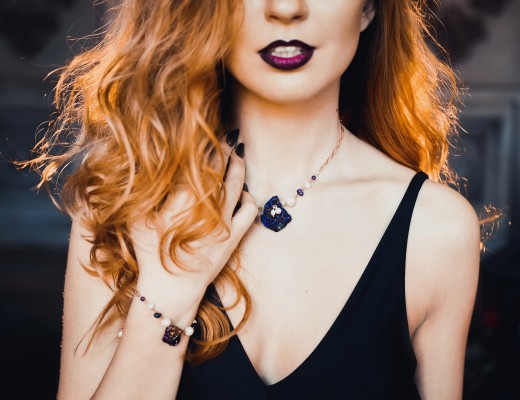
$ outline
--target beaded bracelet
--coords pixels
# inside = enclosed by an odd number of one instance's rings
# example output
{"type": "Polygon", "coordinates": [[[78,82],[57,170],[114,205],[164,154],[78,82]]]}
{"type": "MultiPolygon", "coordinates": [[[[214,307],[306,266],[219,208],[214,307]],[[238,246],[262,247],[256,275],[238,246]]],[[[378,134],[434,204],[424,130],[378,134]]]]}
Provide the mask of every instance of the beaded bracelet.
{"type": "MultiPolygon", "coordinates": [[[[161,325],[166,328],[162,340],[165,344],[166,343],[171,346],[176,346],[180,343],[181,337],[182,332],[189,337],[194,333],[197,323],[195,319],[192,324],[184,329],[181,328],[172,324],[171,319],[165,317],[161,319],[161,325]]],[[[132,289],[133,293],[138,297],[141,302],[145,302],[147,308],[154,312],[153,316],[158,319],[162,317],[162,313],[155,310],[155,304],[149,301],[136,290],[132,289]]],[[[118,331],[117,339],[121,338],[123,334],[123,326],[119,332],[118,331]]]]}

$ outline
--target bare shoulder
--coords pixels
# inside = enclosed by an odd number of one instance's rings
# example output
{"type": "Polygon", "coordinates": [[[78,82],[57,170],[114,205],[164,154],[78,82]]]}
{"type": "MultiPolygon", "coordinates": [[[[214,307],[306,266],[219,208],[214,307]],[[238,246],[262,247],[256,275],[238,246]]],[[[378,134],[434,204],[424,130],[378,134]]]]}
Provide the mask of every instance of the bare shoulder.
{"type": "MultiPolygon", "coordinates": [[[[442,270],[453,264],[454,261],[458,261],[466,255],[479,253],[480,245],[480,230],[479,219],[473,207],[465,197],[447,185],[430,180],[426,180],[418,195],[411,224],[409,242],[413,251],[415,249],[426,254],[436,254],[437,264],[436,268],[442,270]]],[[[464,268],[464,263],[457,262],[460,268],[464,268]]],[[[450,270],[450,274],[456,271],[450,270]]]]}
{"type": "Polygon", "coordinates": [[[428,180],[424,183],[418,196],[409,232],[407,256],[407,269],[411,285],[410,295],[416,309],[420,309],[423,319],[414,333],[412,342],[418,363],[417,380],[422,398],[461,398],[465,349],[478,286],[480,255],[480,229],[478,216],[469,202],[455,190],[440,183],[428,180]]]}
{"type": "MultiPolygon", "coordinates": [[[[409,233],[407,251],[407,271],[416,276],[420,273],[424,276],[424,285],[440,285],[444,281],[452,281],[454,273],[474,275],[477,273],[473,261],[479,256],[480,246],[480,229],[478,217],[473,207],[465,197],[454,189],[442,183],[427,179],[423,184],[419,192],[413,212],[409,233]],[[464,262],[470,258],[472,262],[464,262]]],[[[355,150],[354,165],[363,181],[373,182],[374,191],[384,194],[385,201],[396,203],[416,172],[400,164],[377,149],[359,139],[353,137],[351,144],[355,150]]]]}
{"type": "MultiPolygon", "coordinates": [[[[480,239],[479,219],[473,207],[465,197],[454,189],[444,184],[428,179],[423,183],[414,208],[412,225],[410,233],[414,240],[414,247],[422,248],[426,247],[443,252],[464,250],[467,246],[474,246],[480,239]]],[[[373,181],[386,192],[398,194],[402,192],[402,188],[407,186],[416,171],[402,165],[360,139],[356,139],[356,150],[360,159],[359,164],[363,170],[362,175],[373,181]]]]}
{"type": "MultiPolygon", "coordinates": [[[[415,304],[419,304],[425,314],[440,301],[450,301],[445,291],[473,291],[478,273],[478,264],[480,253],[480,232],[479,219],[473,207],[465,197],[454,189],[442,183],[427,179],[420,189],[413,212],[409,232],[407,250],[407,274],[412,285],[411,295],[415,304]]],[[[363,162],[371,166],[362,173],[369,174],[389,196],[398,196],[417,172],[400,164],[373,147],[359,140],[356,147],[363,162]]]]}
{"type": "Polygon", "coordinates": [[[456,293],[468,292],[469,298],[476,288],[480,253],[480,230],[479,219],[473,207],[466,198],[455,190],[441,183],[427,180],[419,192],[410,228],[408,243],[408,259],[410,268],[420,274],[425,295],[429,295],[428,302],[428,308],[430,312],[441,306],[441,302],[456,301],[452,296],[456,293]]]}
{"type": "Polygon", "coordinates": [[[444,237],[447,239],[457,238],[462,239],[465,237],[472,239],[480,237],[478,233],[479,220],[474,208],[465,197],[454,189],[445,184],[433,181],[429,179],[425,181],[417,199],[417,203],[415,212],[417,215],[417,220],[429,225],[427,230],[438,237],[444,237]]]}
{"type": "MultiPolygon", "coordinates": [[[[466,343],[478,285],[480,254],[480,228],[479,219],[474,209],[465,197],[447,185],[428,179],[423,183],[415,203],[408,235],[406,258],[406,301],[414,352],[418,363],[416,378],[422,398],[462,398],[462,386],[466,343]]],[[[386,193],[396,193],[397,186],[401,192],[416,172],[403,166],[367,144],[357,142],[356,148],[359,152],[358,164],[370,166],[360,172],[383,184],[386,193]]]]}

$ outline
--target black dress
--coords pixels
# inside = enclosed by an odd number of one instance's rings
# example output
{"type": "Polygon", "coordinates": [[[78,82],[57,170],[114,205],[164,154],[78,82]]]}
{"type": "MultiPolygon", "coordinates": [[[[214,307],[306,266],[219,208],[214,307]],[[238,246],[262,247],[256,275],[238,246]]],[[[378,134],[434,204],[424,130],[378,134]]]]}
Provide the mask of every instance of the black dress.
{"type": "MultiPolygon", "coordinates": [[[[405,296],[405,263],[408,232],[412,214],[418,193],[423,183],[429,177],[420,170],[412,179],[407,190],[355,288],[330,329],[309,357],[287,377],[272,385],[265,385],[257,374],[236,335],[231,338],[226,349],[221,355],[198,366],[186,362],[183,369],[177,399],[244,399],[248,400],[273,399],[378,399],[420,399],[414,378],[417,363],[409,335],[405,296]]],[[[207,294],[218,304],[222,304],[214,287],[210,284],[207,294]]]]}

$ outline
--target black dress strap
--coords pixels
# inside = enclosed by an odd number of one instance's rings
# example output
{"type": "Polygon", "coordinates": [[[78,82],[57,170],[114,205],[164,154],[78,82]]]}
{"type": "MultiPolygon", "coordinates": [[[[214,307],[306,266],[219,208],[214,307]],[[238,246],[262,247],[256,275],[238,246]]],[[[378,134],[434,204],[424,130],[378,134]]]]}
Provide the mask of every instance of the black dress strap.
{"type": "Polygon", "coordinates": [[[400,219],[404,219],[408,225],[411,220],[415,203],[419,192],[425,180],[426,180],[430,177],[426,173],[422,171],[418,171],[412,179],[399,207],[400,208],[398,211],[400,219]]]}

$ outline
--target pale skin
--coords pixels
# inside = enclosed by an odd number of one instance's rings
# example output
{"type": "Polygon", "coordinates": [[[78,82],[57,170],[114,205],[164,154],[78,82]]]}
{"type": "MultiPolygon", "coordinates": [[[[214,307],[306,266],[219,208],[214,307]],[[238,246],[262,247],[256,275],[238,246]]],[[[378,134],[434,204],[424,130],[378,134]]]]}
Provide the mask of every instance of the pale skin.
{"type": "MultiPolygon", "coordinates": [[[[198,272],[172,277],[159,266],[154,230],[136,224],[133,234],[140,272],[137,286],[180,326],[190,325],[205,289],[223,267],[239,240],[243,239],[240,275],[252,298],[252,314],[238,337],[260,378],[269,386],[289,376],[309,355],[324,336],[354,288],[415,172],[401,165],[353,135],[346,134],[340,148],[311,190],[291,210],[293,222],[276,234],[255,221],[257,203],[262,203],[273,194],[289,195],[321,165],[336,144],[339,78],[353,57],[360,32],[371,22],[374,12],[370,3],[360,0],[343,1],[253,0],[246,1],[244,24],[226,64],[238,82],[234,92],[236,125],[240,128],[239,142],[246,144],[244,160],[233,153],[225,185],[231,193],[224,211],[233,235],[221,244],[211,238],[200,244],[200,257],[185,260],[199,267],[198,272]],[[312,60],[300,70],[284,74],[264,63],[256,52],[274,40],[295,38],[317,47],[312,60]],[[239,197],[243,205],[234,218],[230,215],[239,197]],[[251,193],[240,191],[245,179],[251,193]],[[310,320],[314,329],[307,329],[310,320]]],[[[465,348],[477,288],[479,257],[479,221],[472,207],[463,196],[444,185],[427,180],[420,191],[412,217],[407,248],[405,290],[410,336],[418,364],[416,380],[422,399],[461,399],[465,348]]],[[[86,233],[75,220],[72,228],[66,278],[63,343],[59,393],[59,399],[172,399],[176,395],[188,339],[171,349],[158,339],[163,329],[149,319],[148,309],[133,301],[125,326],[125,333],[121,341],[113,340],[123,321],[115,324],[100,337],[88,357],[72,356],[73,348],[112,294],[97,278],[89,277],[78,263],[87,260],[90,246],[81,236],[86,233]]],[[[170,197],[164,221],[183,204],[181,192],[170,197]]],[[[224,306],[234,303],[233,290],[217,285],[224,306]]],[[[238,325],[244,309],[242,304],[227,312],[234,326],[238,325]]]]}

